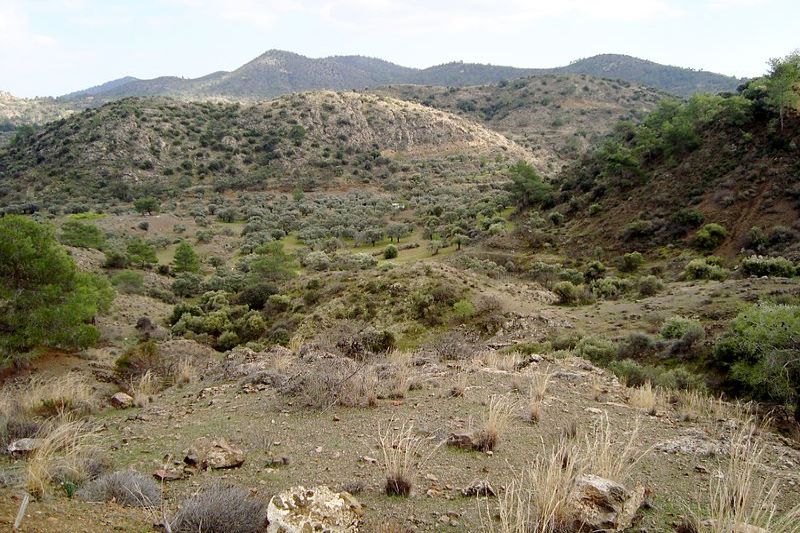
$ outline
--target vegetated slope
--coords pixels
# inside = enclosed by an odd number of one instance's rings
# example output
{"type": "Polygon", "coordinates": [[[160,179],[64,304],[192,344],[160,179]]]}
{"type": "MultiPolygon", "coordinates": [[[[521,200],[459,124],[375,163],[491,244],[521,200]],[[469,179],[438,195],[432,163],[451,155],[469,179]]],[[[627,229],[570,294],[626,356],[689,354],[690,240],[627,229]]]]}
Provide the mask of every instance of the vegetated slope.
{"type": "Polygon", "coordinates": [[[700,92],[734,91],[741,81],[735,78],[706,72],[667,66],[626,56],[604,55],[579,61],[564,67],[548,68],[523,68],[456,62],[420,69],[403,67],[383,60],[358,56],[340,56],[324,58],[310,58],[286,51],[270,50],[232,72],[216,72],[197,79],[189,79],[167,76],[146,80],[124,78],[87,90],[63,96],[60,100],[71,101],[88,99],[103,102],[128,96],[145,96],[162,95],[192,98],[215,97],[238,99],[257,99],[295,92],[324,89],[336,90],[359,89],[392,84],[413,84],[451,86],[483,85],[539,74],[584,74],[609,78],[618,78],[684,96],[700,92]]]}
{"type": "Polygon", "coordinates": [[[638,127],[622,125],[616,139],[608,142],[582,161],[564,171],[555,209],[567,215],[567,244],[574,249],[638,250],[644,251],[672,243],[694,246],[702,251],[730,257],[744,248],[754,251],[766,250],[796,259],[800,256],[797,239],[800,187],[800,159],[796,156],[800,141],[800,118],[795,114],[788,117],[782,131],[776,116],[758,95],[751,94],[747,97],[696,97],[687,103],[665,102],[638,127]],[[722,224],[727,235],[718,242],[697,241],[698,228],[710,223],[722,224]],[[763,243],[753,243],[753,236],[763,233],[763,243]]]}
{"type": "Polygon", "coordinates": [[[73,113],[76,106],[71,103],[61,103],[57,100],[52,98],[18,98],[6,92],[0,91],[0,146],[4,145],[11,136],[18,126],[40,124],[68,116],[73,113]]]}
{"type": "Polygon", "coordinates": [[[457,87],[398,85],[376,89],[372,92],[423,103],[421,104],[448,111],[481,123],[511,139],[531,151],[551,169],[556,170],[580,157],[590,146],[611,132],[615,123],[620,120],[638,121],[666,95],[658,91],[624,82],[617,82],[584,75],[539,75],[493,85],[457,87]]]}
{"type": "Polygon", "coordinates": [[[600,77],[623,80],[660,89],[681,96],[688,96],[698,93],[707,93],[732,92],[746,80],[711,72],[666,65],[625,55],[613,54],[603,54],[576,61],[566,66],[553,69],[558,72],[584,74],[600,77]]]}
{"type": "Polygon", "coordinates": [[[288,190],[298,187],[309,190],[341,187],[390,184],[423,173],[427,180],[489,173],[491,166],[521,159],[532,159],[526,151],[502,136],[479,125],[447,113],[417,104],[380,96],[351,93],[320,92],[292,95],[253,105],[178,101],[164,98],[123,100],[49,124],[0,152],[1,204],[44,199],[49,203],[78,198],[126,200],[139,193],[158,194],[200,185],[217,189],[288,190]]]}

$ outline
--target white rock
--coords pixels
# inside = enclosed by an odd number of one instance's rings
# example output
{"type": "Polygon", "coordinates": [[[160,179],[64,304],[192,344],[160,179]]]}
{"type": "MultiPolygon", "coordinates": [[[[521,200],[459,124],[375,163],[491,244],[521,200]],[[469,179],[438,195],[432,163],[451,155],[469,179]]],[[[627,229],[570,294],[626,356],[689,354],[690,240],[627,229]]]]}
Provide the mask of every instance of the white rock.
{"type": "Polygon", "coordinates": [[[267,511],[269,520],[268,533],[302,533],[314,531],[321,531],[333,533],[342,533],[357,532],[363,512],[360,503],[348,492],[334,492],[326,486],[308,487],[296,486],[278,494],[271,499],[267,511]]]}

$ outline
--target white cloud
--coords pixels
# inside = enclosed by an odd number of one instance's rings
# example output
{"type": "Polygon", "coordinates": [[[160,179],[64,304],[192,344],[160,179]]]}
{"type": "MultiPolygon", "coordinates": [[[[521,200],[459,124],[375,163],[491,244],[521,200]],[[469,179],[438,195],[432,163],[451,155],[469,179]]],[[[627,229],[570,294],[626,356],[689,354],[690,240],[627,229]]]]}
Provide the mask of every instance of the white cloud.
{"type": "Polygon", "coordinates": [[[22,9],[20,1],[2,1],[0,5],[0,46],[7,50],[18,52],[35,48],[55,45],[56,41],[53,37],[35,32],[31,29],[28,14],[22,9]]]}
{"type": "Polygon", "coordinates": [[[706,7],[717,10],[722,10],[735,8],[752,7],[769,4],[769,0],[709,0],[706,7]]]}

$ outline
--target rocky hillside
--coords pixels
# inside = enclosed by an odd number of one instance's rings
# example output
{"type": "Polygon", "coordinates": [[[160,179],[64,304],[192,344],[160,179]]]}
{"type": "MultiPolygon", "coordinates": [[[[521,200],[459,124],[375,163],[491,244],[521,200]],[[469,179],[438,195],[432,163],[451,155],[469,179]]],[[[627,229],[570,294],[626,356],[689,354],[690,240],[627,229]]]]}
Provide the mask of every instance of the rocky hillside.
{"type": "Polygon", "coordinates": [[[532,158],[523,148],[482,126],[433,108],[382,96],[353,93],[320,92],[294,95],[252,105],[176,101],[169,99],[125,99],[50,124],[0,152],[0,175],[3,204],[51,196],[56,191],[72,197],[129,199],[134,190],[154,194],[199,185],[218,189],[319,189],[377,184],[413,176],[423,168],[428,179],[446,179],[455,175],[486,174],[494,164],[532,158]]]}
{"type": "Polygon", "coordinates": [[[498,84],[466,87],[399,85],[376,89],[372,92],[417,102],[453,113],[480,123],[506,136],[526,148],[546,163],[548,169],[556,170],[566,163],[577,160],[590,146],[610,133],[618,120],[639,121],[666,94],[644,87],[582,75],[540,75],[498,84]]]}
{"type": "Polygon", "coordinates": [[[639,127],[621,125],[616,139],[608,142],[578,164],[563,171],[555,210],[567,215],[566,234],[572,248],[586,249],[587,243],[608,250],[652,250],[667,245],[692,246],[700,251],[730,257],[745,249],[753,252],[781,254],[796,260],[800,255],[797,243],[797,219],[800,212],[800,164],[796,154],[800,141],[800,120],[796,114],[788,116],[782,130],[776,116],[756,94],[726,98],[712,97],[698,98],[681,105],[673,103],[662,105],[639,127]],[[706,224],[720,224],[708,235],[706,224]]]}

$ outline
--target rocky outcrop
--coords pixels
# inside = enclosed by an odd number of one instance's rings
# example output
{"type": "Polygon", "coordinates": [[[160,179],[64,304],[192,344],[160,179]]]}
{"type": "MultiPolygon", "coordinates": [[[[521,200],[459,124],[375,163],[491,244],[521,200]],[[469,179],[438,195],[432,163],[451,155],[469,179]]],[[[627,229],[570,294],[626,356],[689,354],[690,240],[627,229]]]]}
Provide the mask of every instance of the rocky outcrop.
{"type": "Polygon", "coordinates": [[[268,533],[303,533],[317,531],[336,533],[355,532],[359,530],[359,525],[363,512],[360,503],[348,492],[335,492],[325,486],[309,488],[298,486],[282,492],[273,497],[269,504],[267,513],[269,521],[268,533]]]}
{"type": "Polygon", "coordinates": [[[640,487],[630,490],[618,483],[593,475],[584,475],[578,478],[572,498],[576,510],[575,521],[575,531],[621,531],[630,527],[637,512],[644,502],[645,494],[645,489],[640,487]]]}
{"type": "Polygon", "coordinates": [[[223,438],[210,439],[202,437],[195,441],[191,447],[186,451],[184,463],[202,470],[207,469],[220,469],[235,468],[241,466],[245,460],[245,453],[240,449],[230,444],[223,438]]]}

